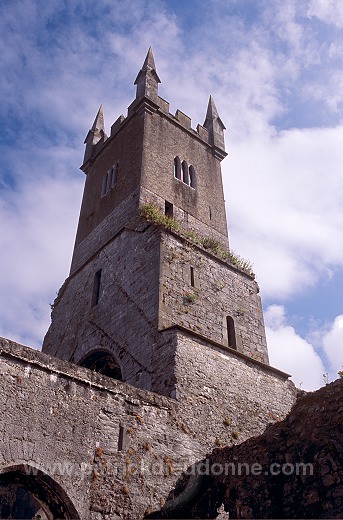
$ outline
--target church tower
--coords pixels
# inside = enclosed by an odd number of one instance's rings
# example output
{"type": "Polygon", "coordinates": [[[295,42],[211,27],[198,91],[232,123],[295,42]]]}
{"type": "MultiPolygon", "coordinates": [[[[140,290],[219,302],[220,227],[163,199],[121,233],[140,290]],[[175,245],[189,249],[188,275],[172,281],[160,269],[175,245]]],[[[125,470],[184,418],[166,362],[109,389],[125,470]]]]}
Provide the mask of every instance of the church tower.
{"type": "Polygon", "coordinates": [[[106,136],[102,106],[86,138],[84,162],[81,168],[86,175],[86,180],[70,274],[60,290],[53,306],[51,325],[44,340],[43,351],[144,389],[178,399],[197,391],[197,382],[210,380],[220,371],[222,384],[227,386],[228,370],[243,371],[245,366],[267,366],[268,360],[262,311],[257,284],[248,265],[230,253],[220,163],[226,156],[224,140],[225,127],[219,116],[214,100],[210,97],[204,123],[193,129],[190,118],[178,109],[173,116],[169,111],[169,103],[158,95],[159,80],[151,48],[136,79],[136,98],[130,106],[126,118],[122,114],[112,125],[110,135],[106,136]]]}

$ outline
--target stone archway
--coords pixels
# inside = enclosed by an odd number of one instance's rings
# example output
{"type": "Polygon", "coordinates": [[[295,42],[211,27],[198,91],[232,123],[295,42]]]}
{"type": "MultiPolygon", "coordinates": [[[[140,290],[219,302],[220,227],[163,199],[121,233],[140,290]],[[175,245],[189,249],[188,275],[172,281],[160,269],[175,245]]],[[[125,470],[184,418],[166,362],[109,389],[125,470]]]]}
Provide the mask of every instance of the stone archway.
{"type": "Polygon", "coordinates": [[[93,351],[85,356],[78,364],[86,368],[90,369],[99,373],[120,381],[123,381],[122,371],[118,363],[114,357],[111,353],[105,350],[99,349],[100,350],[93,351]]]}
{"type": "Polygon", "coordinates": [[[5,519],[38,519],[42,520],[67,519],[79,520],[79,516],[71,501],[61,487],[50,477],[38,469],[28,465],[19,465],[1,471],[0,478],[0,518],[5,519]]]}

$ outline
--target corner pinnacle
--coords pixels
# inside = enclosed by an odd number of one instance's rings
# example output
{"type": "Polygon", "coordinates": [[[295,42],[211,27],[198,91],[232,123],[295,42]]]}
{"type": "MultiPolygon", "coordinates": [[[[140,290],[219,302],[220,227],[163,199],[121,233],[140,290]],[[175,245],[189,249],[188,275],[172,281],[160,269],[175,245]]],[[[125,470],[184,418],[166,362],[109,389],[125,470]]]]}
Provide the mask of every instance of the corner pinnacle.
{"type": "Polygon", "coordinates": [[[156,67],[152,49],[150,46],[144,62],[142,68],[138,74],[136,79],[134,83],[137,87],[136,99],[147,97],[156,100],[158,96],[158,83],[161,82],[156,71],[156,67]]]}

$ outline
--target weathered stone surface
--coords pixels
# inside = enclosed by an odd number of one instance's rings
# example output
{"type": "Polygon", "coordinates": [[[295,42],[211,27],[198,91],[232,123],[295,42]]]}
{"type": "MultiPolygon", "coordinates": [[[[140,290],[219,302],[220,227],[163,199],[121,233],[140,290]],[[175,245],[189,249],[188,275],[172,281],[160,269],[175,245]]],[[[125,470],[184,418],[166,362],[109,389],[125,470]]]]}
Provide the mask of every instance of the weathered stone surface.
{"type": "Polygon", "coordinates": [[[201,249],[174,235],[164,233],[162,240],[161,263],[161,295],[159,319],[159,325],[160,329],[177,324],[219,343],[228,346],[227,316],[231,316],[235,325],[235,330],[237,350],[261,362],[268,363],[268,357],[261,303],[256,282],[249,276],[234,268],[230,267],[209,251],[201,249]]]}
{"type": "Polygon", "coordinates": [[[199,349],[198,365],[194,368],[198,378],[195,385],[191,390],[185,350],[192,351],[198,343],[177,333],[176,349],[186,365],[179,364],[177,369],[180,373],[179,401],[141,390],[70,363],[3,339],[0,344],[1,409],[0,429],[2,442],[0,465],[1,473],[13,468],[37,468],[61,487],[82,519],[103,518],[137,519],[161,506],[180,475],[189,465],[200,459],[219,442],[231,443],[261,432],[270,419],[270,414],[284,415],[292,402],[292,386],[286,401],[285,384],[279,381],[279,376],[243,364],[240,360],[220,355],[221,369],[216,380],[211,379],[202,365],[202,356],[210,358],[218,354],[205,346],[202,355],[199,349]],[[255,396],[242,381],[249,381],[252,388],[256,385],[256,377],[261,380],[260,395],[255,396]],[[223,376],[227,370],[231,376],[223,384],[223,376]],[[239,430],[239,437],[233,439],[233,431],[239,430]],[[228,385],[229,394],[220,388],[228,385]]]}
{"type": "Polygon", "coordinates": [[[32,468],[37,468],[50,477],[62,488],[82,519],[94,519],[99,512],[101,518],[137,519],[143,517],[144,511],[159,508],[181,472],[189,462],[198,459],[202,453],[201,444],[183,429],[174,400],[140,390],[88,370],[3,339],[1,339],[1,415],[0,420],[1,446],[0,475],[14,468],[21,467],[24,474],[32,468]],[[126,446],[118,452],[119,431],[122,426],[126,431],[126,446]]]}

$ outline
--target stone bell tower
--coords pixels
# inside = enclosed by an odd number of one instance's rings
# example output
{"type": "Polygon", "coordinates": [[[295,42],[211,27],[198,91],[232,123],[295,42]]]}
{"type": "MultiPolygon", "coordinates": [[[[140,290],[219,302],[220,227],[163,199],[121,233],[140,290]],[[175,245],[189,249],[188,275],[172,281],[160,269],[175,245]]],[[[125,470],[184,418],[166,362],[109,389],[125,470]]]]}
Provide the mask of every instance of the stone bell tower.
{"type": "Polygon", "coordinates": [[[136,79],[136,98],[130,106],[126,118],[122,115],[113,123],[109,137],[105,132],[102,106],[87,136],[84,163],[81,168],[87,174],[70,274],[60,290],[54,304],[51,325],[44,340],[43,351],[142,388],[178,399],[196,392],[199,381],[210,381],[218,372],[223,385],[227,385],[228,373],[244,373],[247,366],[269,366],[261,305],[256,282],[246,264],[230,254],[220,164],[226,156],[224,141],[224,125],[219,116],[212,97],[210,97],[204,124],[193,129],[190,118],[178,109],[175,115],[169,114],[169,103],[158,95],[159,80],[151,48],[136,79]]]}

